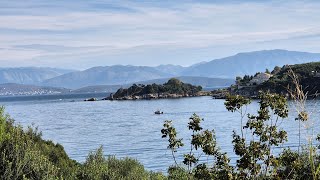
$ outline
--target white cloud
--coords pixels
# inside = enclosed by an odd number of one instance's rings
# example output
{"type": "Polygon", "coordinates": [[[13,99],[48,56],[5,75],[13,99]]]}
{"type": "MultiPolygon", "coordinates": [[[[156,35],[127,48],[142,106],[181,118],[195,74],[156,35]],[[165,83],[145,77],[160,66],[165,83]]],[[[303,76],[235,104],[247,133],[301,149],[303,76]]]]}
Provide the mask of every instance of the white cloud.
{"type": "MultiPolygon", "coordinates": [[[[320,34],[320,26],[315,23],[320,21],[319,3],[312,2],[302,3],[297,1],[285,2],[270,1],[266,3],[247,2],[243,3],[221,3],[217,4],[205,3],[174,3],[169,6],[154,6],[150,4],[129,2],[123,5],[117,4],[125,9],[131,9],[132,11],[119,10],[115,9],[102,11],[93,9],[86,9],[86,4],[75,9],[59,11],[59,6],[56,12],[44,13],[48,7],[40,6],[21,14],[12,7],[6,10],[13,12],[0,15],[0,49],[0,65],[2,59],[23,59],[28,60],[40,58],[44,59],[56,58],[56,64],[64,64],[58,60],[67,58],[75,62],[80,58],[87,58],[87,64],[98,55],[107,59],[117,56],[124,56],[119,59],[120,63],[125,62],[128,52],[135,53],[138,57],[143,59],[143,54],[155,53],[154,56],[165,55],[166,50],[180,51],[194,49],[194,50],[211,47],[234,47],[263,42],[267,41],[276,43],[278,41],[300,37],[316,35],[320,34]],[[149,48],[159,48],[162,54],[158,54],[149,48]],[[30,45],[23,48],[18,47],[22,45],[30,45]],[[51,48],[42,48],[41,45],[45,47],[51,48]]],[[[282,44],[284,49],[290,49],[295,48],[294,43],[282,44]]],[[[178,55],[171,59],[178,59],[177,63],[183,57],[178,55]]],[[[147,62],[144,64],[155,64],[158,62],[147,62]]],[[[200,59],[193,59],[194,63],[200,59]]],[[[16,9],[21,10],[22,6],[16,9]]],[[[141,63],[141,59],[136,61],[141,63]]],[[[193,51],[185,51],[189,53],[193,51]]]]}

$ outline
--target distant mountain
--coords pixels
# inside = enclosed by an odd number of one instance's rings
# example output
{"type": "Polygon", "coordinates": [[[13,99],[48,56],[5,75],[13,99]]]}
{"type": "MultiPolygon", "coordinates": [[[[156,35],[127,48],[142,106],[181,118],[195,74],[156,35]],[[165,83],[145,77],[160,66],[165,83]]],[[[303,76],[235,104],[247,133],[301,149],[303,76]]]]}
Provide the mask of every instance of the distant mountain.
{"type": "Polygon", "coordinates": [[[166,73],[162,72],[158,70],[153,67],[139,66],[127,66],[115,65],[117,66],[95,67],[82,71],[68,73],[45,81],[41,84],[47,86],[62,87],[71,88],[75,89],[87,86],[104,85],[113,85],[126,84],[134,82],[155,79],[159,78],[170,77],[170,75],[166,73]]]}
{"type": "Polygon", "coordinates": [[[236,54],[236,55],[224,58],[213,60],[209,62],[203,63],[186,68],[180,75],[196,76],[211,77],[234,78],[237,76],[242,76],[246,74],[250,74],[251,75],[257,72],[264,72],[267,67],[270,71],[276,66],[282,66],[288,64],[297,64],[310,62],[315,61],[320,61],[320,53],[312,53],[292,51],[282,50],[262,50],[264,51],[259,51],[243,53],[236,54]]]}
{"type": "Polygon", "coordinates": [[[160,65],[155,67],[139,66],[124,66],[120,65],[100,67],[95,67],[82,71],[75,71],[50,68],[0,68],[0,83],[11,83],[28,84],[76,89],[89,86],[108,85],[121,85],[150,80],[159,79],[159,83],[163,83],[172,77],[189,77],[189,79],[180,79],[183,81],[193,84],[198,84],[205,87],[210,86],[209,80],[199,79],[191,80],[189,76],[196,77],[225,78],[230,80],[222,80],[228,83],[237,76],[242,76],[246,74],[252,75],[258,72],[264,72],[267,67],[270,71],[276,66],[282,66],[288,64],[298,64],[316,61],[320,61],[320,53],[312,53],[292,51],[282,50],[265,50],[261,51],[241,53],[232,56],[205,62],[198,63],[188,67],[184,67],[176,65],[160,65]]]}
{"type": "MultiPolygon", "coordinates": [[[[228,57],[207,62],[203,62],[187,67],[172,65],[162,65],[154,67],[138,66],[123,66],[119,65],[115,66],[95,67],[82,71],[74,72],[66,74],[46,80],[41,85],[59,87],[63,87],[75,89],[88,86],[105,85],[111,85],[128,84],[141,81],[146,81],[156,79],[164,79],[159,83],[162,83],[172,77],[182,77],[187,76],[221,78],[235,79],[236,76],[242,76],[246,74],[253,74],[257,72],[265,71],[267,67],[270,71],[276,66],[282,66],[288,64],[296,64],[320,60],[320,53],[312,53],[281,50],[263,50],[265,51],[260,51],[241,53],[228,57]]],[[[193,84],[197,83],[198,79],[190,82],[186,79],[180,79],[183,81],[193,84]]]]}
{"type": "MultiPolygon", "coordinates": [[[[154,84],[163,84],[167,82],[170,78],[162,78],[160,79],[156,79],[144,81],[141,81],[127,84],[119,85],[103,85],[89,86],[74,90],[71,92],[80,93],[88,93],[115,92],[120,88],[127,88],[129,87],[133,84],[144,84],[144,85],[156,83],[154,84]]],[[[194,77],[183,76],[179,77],[174,77],[176,78],[183,82],[198,86],[202,86],[205,89],[218,88],[223,87],[227,87],[234,83],[235,80],[233,79],[212,78],[202,77],[194,77]]]]}
{"type": "Polygon", "coordinates": [[[187,68],[179,65],[174,65],[168,64],[166,65],[160,65],[155,67],[155,69],[156,69],[164,73],[166,73],[174,76],[179,75],[187,68]]]}
{"type": "Polygon", "coordinates": [[[71,91],[74,93],[105,93],[116,92],[119,88],[123,87],[121,88],[126,88],[130,86],[131,85],[98,85],[94,86],[90,86],[84,87],[74,90],[71,91]]]}
{"type": "Polygon", "coordinates": [[[0,96],[4,96],[21,95],[37,95],[54,94],[67,93],[71,91],[68,89],[62,88],[48,87],[44,87],[32,85],[27,85],[11,83],[7,83],[5,84],[0,84],[0,96]]]}
{"type": "Polygon", "coordinates": [[[51,78],[59,76],[63,74],[71,72],[73,70],[59,69],[55,68],[37,67],[22,67],[20,68],[0,68],[0,84],[8,83],[29,84],[38,84],[43,81],[51,78]]]}

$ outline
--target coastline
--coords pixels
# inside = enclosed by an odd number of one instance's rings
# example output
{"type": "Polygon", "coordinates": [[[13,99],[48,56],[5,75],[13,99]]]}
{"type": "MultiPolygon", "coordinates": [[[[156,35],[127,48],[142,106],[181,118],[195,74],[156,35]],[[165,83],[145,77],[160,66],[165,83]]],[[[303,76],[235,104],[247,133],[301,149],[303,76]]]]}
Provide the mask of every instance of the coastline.
{"type": "Polygon", "coordinates": [[[210,96],[212,95],[210,91],[201,91],[195,94],[182,94],[158,93],[153,93],[141,95],[132,95],[126,96],[114,97],[113,94],[110,94],[110,96],[102,99],[103,100],[143,100],[160,99],[174,99],[190,97],[210,96]]]}

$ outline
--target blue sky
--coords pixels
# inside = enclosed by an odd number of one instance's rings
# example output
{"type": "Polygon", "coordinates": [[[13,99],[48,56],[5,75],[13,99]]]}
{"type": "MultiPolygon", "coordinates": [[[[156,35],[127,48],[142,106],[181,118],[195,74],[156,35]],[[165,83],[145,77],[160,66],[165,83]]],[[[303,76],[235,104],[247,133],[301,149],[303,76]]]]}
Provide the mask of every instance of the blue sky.
{"type": "Polygon", "coordinates": [[[204,1],[141,1],[71,0],[30,0],[26,1],[2,0],[0,7],[0,67],[42,66],[59,67],[78,69],[83,69],[94,66],[103,66],[119,64],[144,65],[155,66],[161,64],[174,64],[186,66],[203,61],[206,61],[243,52],[267,49],[283,49],[312,52],[320,52],[320,1],[253,1],[204,1]]]}

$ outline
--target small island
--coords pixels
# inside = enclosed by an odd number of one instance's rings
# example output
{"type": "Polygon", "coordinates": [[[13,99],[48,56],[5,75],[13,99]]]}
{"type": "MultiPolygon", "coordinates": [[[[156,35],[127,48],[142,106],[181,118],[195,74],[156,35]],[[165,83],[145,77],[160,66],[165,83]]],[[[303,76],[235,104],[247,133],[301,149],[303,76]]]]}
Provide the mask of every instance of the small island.
{"type": "Polygon", "coordinates": [[[187,97],[206,96],[210,96],[211,92],[202,91],[202,87],[200,86],[196,86],[189,84],[181,82],[180,80],[175,78],[170,78],[168,82],[161,85],[157,84],[151,84],[147,85],[139,84],[134,84],[130,87],[126,89],[122,88],[118,89],[116,93],[112,94],[111,93],[109,97],[103,99],[106,100],[126,100],[149,99],[155,99],[178,98],[187,97]]]}

